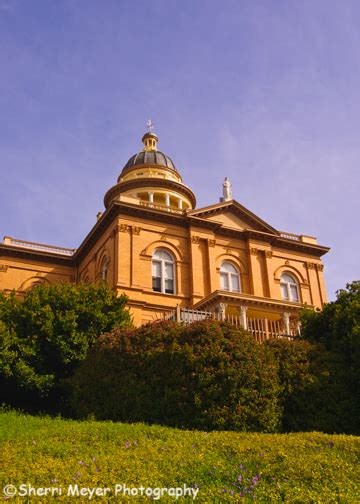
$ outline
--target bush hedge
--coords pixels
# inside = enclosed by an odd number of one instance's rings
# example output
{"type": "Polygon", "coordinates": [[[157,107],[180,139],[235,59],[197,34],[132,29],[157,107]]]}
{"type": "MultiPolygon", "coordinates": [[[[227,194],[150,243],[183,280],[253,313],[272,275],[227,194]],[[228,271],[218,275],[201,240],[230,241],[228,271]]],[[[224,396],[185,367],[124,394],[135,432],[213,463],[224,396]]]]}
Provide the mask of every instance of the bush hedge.
{"type": "Polygon", "coordinates": [[[330,433],[360,434],[359,421],[359,409],[358,392],[354,393],[352,385],[352,376],[347,367],[344,358],[341,354],[329,351],[321,345],[302,340],[289,341],[285,340],[273,340],[266,343],[273,353],[278,363],[280,387],[280,402],[282,409],[282,430],[287,432],[292,431],[310,431],[315,430],[330,433]]]}
{"type": "Polygon", "coordinates": [[[273,340],[263,344],[256,343],[253,338],[240,329],[227,324],[214,321],[205,321],[186,326],[170,322],[146,325],[136,329],[116,330],[99,338],[86,359],[67,383],[71,415],[82,418],[92,414],[98,419],[132,422],[140,421],[187,428],[273,432],[310,431],[315,430],[330,433],[359,434],[359,402],[353,388],[352,373],[347,369],[345,356],[338,352],[330,351],[321,344],[302,340],[273,340]]]}
{"type": "Polygon", "coordinates": [[[279,385],[277,364],[272,354],[265,345],[258,345],[247,333],[228,324],[214,321],[203,321],[186,326],[170,322],[164,322],[146,325],[134,330],[116,330],[99,338],[86,359],[69,382],[71,411],[77,418],[93,414],[98,419],[107,419],[130,422],[141,421],[190,428],[274,432],[278,430],[281,417],[279,402],[279,385]]]}

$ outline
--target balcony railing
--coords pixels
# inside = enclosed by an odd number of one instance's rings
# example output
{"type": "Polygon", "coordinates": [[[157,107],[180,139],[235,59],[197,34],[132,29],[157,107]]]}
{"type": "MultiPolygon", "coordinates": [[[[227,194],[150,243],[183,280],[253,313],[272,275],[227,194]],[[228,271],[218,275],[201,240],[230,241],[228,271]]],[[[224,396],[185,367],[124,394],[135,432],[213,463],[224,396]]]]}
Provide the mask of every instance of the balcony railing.
{"type": "Polygon", "coordinates": [[[140,205],[145,207],[164,211],[177,214],[184,215],[186,214],[186,210],[184,209],[177,208],[170,206],[144,201],[140,201],[140,205]]]}
{"type": "Polygon", "coordinates": [[[301,237],[298,235],[292,233],[284,232],[280,232],[280,236],[283,238],[284,238],[296,241],[301,241],[301,237]]]}
{"type": "Polygon", "coordinates": [[[219,312],[202,311],[189,308],[182,308],[178,307],[165,315],[165,319],[180,322],[186,324],[204,320],[209,320],[227,321],[233,325],[246,329],[259,343],[269,339],[280,338],[292,339],[300,336],[300,331],[299,326],[296,322],[290,321],[289,330],[286,330],[285,325],[282,320],[271,320],[267,318],[255,318],[247,317],[243,318],[238,315],[225,315],[219,312]]]}
{"type": "Polygon", "coordinates": [[[3,242],[4,244],[26,249],[35,250],[53,253],[70,256],[74,255],[76,249],[72,249],[48,245],[21,240],[15,239],[11,237],[5,237],[3,242]]]}

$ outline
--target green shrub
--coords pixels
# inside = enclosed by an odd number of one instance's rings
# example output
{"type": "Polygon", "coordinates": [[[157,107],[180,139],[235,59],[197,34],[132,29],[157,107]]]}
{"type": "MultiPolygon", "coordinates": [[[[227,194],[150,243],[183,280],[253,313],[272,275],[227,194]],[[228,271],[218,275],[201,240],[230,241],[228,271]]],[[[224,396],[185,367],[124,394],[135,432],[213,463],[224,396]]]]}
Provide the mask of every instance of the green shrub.
{"type": "Polygon", "coordinates": [[[321,345],[303,341],[272,340],[266,344],[273,351],[279,365],[279,378],[281,387],[280,402],[283,410],[282,427],[283,431],[308,431],[315,430],[330,433],[360,434],[359,424],[360,412],[357,392],[352,389],[351,377],[348,372],[345,360],[341,354],[329,351],[321,345]]]}
{"type": "Polygon", "coordinates": [[[337,292],[337,299],[333,302],[326,304],[321,312],[317,312],[310,310],[304,310],[302,314],[302,328],[303,336],[306,340],[320,344],[328,351],[327,355],[321,352],[314,356],[312,367],[317,381],[317,387],[313,387],[314,398],[313,403],[318,403],[318,416],[323,415],[321,424],[330,429],[330,424],[335,432],[344,432],[360,434],[360,403],[359,399],[360,381],[360,281],[355,281],[337,292]],[[321,401],[321,397],[325,397],[325,390],[327,395],[327,401],[321,401]]]}
{"type": "Polygon", "coordinates": [[[142,421],[190,428],[276,432],[281,417],[277,399],[278,393],[277,367],[271,354],[265,346],[257,344],[251,336],[230,325],[213,321],[204,321],[185,326],[170,322],[146,325],[134,330],[118,330],[100,337],[70,381],[72,411],[78,418],[93,414],[99,419],[107,419],[131,422],[142,421]]]}
{"type": "Polygon", "coordinates": [[[346,357],[349,366],[358,367],[360,356],[360,281],[356,281],[346,285],[346,289],[341,289],[337,291],[337,299],[325,305],[322,311],[314,311],[309,309],[303,310],[301,320],[303,337],[310,341],[322,343],[328,350],[339,352],[346,357]]]}
{"type": "Polygon", "coordinates": [[[84,359],[88,350],[99,335],[114,328],[131,324],[131,317],[125,307],[127,299],[124,295],[119,297],[105,285],[91,285],[54,284],[36,286],[21,300],[12,295],[8,296],[0,295],[0,402],[4,401],[16,406],[25,407],[32,404],[46,410],[46,403],[44,399],[54,395],[53,400],[57,401],[60,380],[71,375],[78,363],[84,359]]]}

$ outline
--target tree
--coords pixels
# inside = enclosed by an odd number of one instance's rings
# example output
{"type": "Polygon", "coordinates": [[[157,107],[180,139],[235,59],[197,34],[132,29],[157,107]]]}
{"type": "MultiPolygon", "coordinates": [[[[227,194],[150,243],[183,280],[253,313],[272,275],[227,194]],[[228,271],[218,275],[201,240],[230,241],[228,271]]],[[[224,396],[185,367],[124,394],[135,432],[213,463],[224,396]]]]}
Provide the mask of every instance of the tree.
{"type": "MultiPolygon", "coordinates": [[[[314,416],[323,417],[325,422],[329,426],[330,411],[326,412],[330,407],[336,421],[332,422],[336,431],[356,434],[360,434],[360,403],[359,399],[360,381],[360,281],[355,281],[338,291],[336,300],[325,305],[323,311],[318,312],[305,309],[302,315],[302,331],[304,339],[322,346],[327,351],[320,353],[317,359],[312,359],[312,367],[317,378],[316,394],[312,391],[312,400],[314,407],[314,416]],[[316,403],[313,397],[322,398],[322,406],[316,403]],[[321,408],[325,413],[321,414],[321,408]]],[[[309,393],[306,399],[310,399],[309,393]]]]}
{"type": "Polygon", "coordinates": [[[324,345],[327,350],[335,352],[343,356],[348,367],[353,370],[359,367],[360,351],[360,281],[356,281],[346,285],[346,289],[337,290],[337,297],[336,301],[326,304],[321,312],[318,312],[307,309],[302,312],[302,329],[303,337],[309,341],[320,343],[324,345]]]}
{"type": "Polygon", "coordinates": [[[88,351],[99,335],[115,328],[123,327],[131,324],[131,316],[125,307],[127,300],[126,296],[118,296],[104,284],[99,285],[91,284],[54,284],[36,286],[21,300],[13,294],[8,296],[0,295],[0,382],[2,393],[1,399],[16,405],[51,396],[56,399],[61,380],[71,375],[79,362],[85,358],[88,351]]]}

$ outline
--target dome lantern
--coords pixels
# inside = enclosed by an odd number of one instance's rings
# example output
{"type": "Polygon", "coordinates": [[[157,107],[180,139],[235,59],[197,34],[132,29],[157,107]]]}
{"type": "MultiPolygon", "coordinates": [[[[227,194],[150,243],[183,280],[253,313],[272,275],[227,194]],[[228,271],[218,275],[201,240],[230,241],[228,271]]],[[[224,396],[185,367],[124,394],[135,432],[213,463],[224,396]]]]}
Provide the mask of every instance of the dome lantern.
{"type": "Polygon", "coordinates": [[[157,146],[158,138],[156,134],[151,132],[148,132],[143,135],[142,140],[144,146],[143,150],[146,152],[153,151],[157,151],[157,146]]]}

